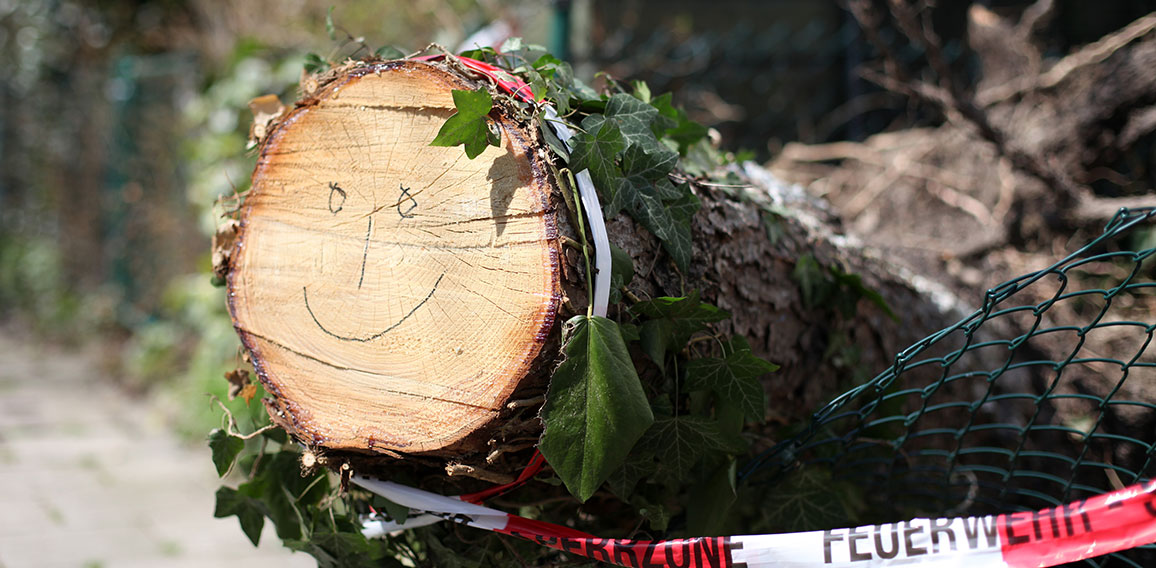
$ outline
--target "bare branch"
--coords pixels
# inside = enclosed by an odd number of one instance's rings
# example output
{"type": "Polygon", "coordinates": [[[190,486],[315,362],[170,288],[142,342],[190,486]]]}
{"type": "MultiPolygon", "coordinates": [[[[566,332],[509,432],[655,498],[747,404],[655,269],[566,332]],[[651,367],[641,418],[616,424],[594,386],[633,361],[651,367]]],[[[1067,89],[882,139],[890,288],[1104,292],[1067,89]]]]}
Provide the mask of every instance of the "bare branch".
{"type": "Polygon", "coordinates": [[[217,404],[224,413],[227,421],[226,426],[227,435],[239,438],[243,440],[248,440],[253,438],[277,427],[275,424],[269,424],[254,431],[248,434],[240,434],[237,429],[237,423],[232,413],[219,398],[214,395],[210,394],[211,400],[217,404]]]}
{"type": "Polygon", "coordinates": [[[1136,20],[1124,28],[1097,41],[1062,59],[1042,75],[1025,77],[1020,80],[991,88],[978,94],[976,100],[981,107],[988,107],[1031,91],[1053,88],[1066,79],[1070,74],[1078,69],[1104,61],[1118,50],[1156,29],[1156,11],[1136,20]]]}

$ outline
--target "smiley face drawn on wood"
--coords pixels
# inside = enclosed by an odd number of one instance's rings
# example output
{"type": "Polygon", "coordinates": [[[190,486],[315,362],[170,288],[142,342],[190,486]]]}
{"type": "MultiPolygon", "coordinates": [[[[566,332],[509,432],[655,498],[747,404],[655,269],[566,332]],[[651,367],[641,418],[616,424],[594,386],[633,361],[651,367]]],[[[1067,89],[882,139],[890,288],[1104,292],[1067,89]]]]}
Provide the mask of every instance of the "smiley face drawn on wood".
{"type": "Polygon", "coordinates": [[[521,376],[526,375],[552,327],[559,301],[558,244],[549,194],[553,189],[529,142],[513,122],[503,123],[503,144],[470,161],[461,149],[428,146],[453,109],[450,89],[470,87],[423,63],[401,62],[366,68],[328,86],[316,99],[290,113],[264,142],[242,214],[242,229],[229,278],[230,306],[236,328],[253,355],[259,376],[275,398],[272,405],[299,435],[329,448],[429,451],[454,443],[484,422],[494,419],[521,376]]]}
{"type": "MultiPolygon", "coordinates": [[[[434,283],[428,294],[424,297],[399,319],[380,331],[365,336],[343,335],[333,331],[325,326],[309,304],[308,286],[302,286],[302,297],[304,305],[318,328],[328,335],[344,341],[369,342],[377,339],[394,330],[412,316],[432,298],[446,273],[442,272],[434,283]]],[[[369,250],[373,238],[374,224],[374,216],[378,210],[375,206],[372,211],[366,215],[367,224],[356,288],[360,291],[364,286],[366,269],[369,259],[369,250]]],[[[413,219],[416,215],[417,203],[404,184],[399,184],[400,194],[397,200],[396,209],[400,220],[413,219]],[[403,203],[407,207],[403,213],[402,209],[403,203]]],[[[345,202],[349,195],[335,182],[328,183],[329,190],[328,203],[330,212],[335,216],[343,211],[345,202]]]]}

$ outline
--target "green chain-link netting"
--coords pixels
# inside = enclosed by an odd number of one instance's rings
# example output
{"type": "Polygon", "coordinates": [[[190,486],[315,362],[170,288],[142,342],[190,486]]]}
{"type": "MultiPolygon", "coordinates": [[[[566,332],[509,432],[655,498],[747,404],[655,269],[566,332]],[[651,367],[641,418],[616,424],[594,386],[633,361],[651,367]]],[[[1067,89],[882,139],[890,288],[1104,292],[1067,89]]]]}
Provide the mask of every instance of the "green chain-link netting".
{"type": "MultiPolygon", "coordinates": [[[[1156,346],[1152,346],[1156,322],[1156,249],[1153,244],[1155,209],[1122,210],[1108,225],[1103,235],[1050,267],[1010,281],[988,291],[980,310],[898,354],[892,367],[826,405],[799,434],[773,447],[747,466],[742,476],[749,482],[775,482],[801,470],[825,468],[837,479],[855,484],[879,516],[981,514],[1048,507],[1148,480],[1156,468],[1156,346]]],[[[1156,545],[1086,562],[1092,566],[1156,566],[1156,545]]]]}

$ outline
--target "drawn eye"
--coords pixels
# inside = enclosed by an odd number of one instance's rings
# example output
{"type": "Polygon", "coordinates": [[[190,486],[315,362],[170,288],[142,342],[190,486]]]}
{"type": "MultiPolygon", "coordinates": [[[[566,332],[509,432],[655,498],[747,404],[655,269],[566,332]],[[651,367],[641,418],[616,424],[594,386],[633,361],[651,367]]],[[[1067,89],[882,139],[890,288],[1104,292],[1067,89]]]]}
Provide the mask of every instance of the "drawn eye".
{"type": "Polygon", "coordinates": [[[330,182],[328,185],[330,189],[328,200],[328,207],[331,213],[335,214],[341,211],[346,200],[347,196],[346,192],[335,182],[330,182]]]}
{"type": "Polygon", "coordinates": [[[402,219],[414,218],[413,212],[418,206],[417,202],[413,196],[408,192],[411,190],[403,185],[399,184],[401,194],[397,206],[397,211],[402,219]],[[403,206],[405,209],[403,212],[403,206]]]}
{"type": "Polygon", "coordinates": [[[363,68],[317,92],[315,102],[294,109],[294,118],[261,148],[260,164],[242,215],[243,245],[236,248],[235,271],[230,277],[229,304],[237,330],[259,358],[265,382],[276,391],[279,416],[314,447],[363,453],[455,453],[476,443],[470,433],[504,418],[507,401],[525,378],[538,371],[538,357],[550,343],[561,304],[563,259],[552,196],[556,188],[540,155],[531,129],[514,137],[515,120],[502,115],[503,145],[472,161],[460,147],[429,146],[455,109],[450,86],[467,86],[440,67],[417,61],[363,68]]]}

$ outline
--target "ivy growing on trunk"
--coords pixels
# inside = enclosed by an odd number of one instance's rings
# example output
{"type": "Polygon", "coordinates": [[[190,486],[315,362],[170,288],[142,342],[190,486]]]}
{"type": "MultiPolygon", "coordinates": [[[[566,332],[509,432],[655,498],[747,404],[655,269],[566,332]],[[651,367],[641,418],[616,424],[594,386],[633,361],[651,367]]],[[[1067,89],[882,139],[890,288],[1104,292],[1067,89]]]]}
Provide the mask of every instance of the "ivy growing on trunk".
{"type": "MultiPolygon", "coordinates": [[[[538,446],[554,473],[537,478],[546,486],[563,484],[576,502],[602,508],[615,499],[630,504],[654,535],[666,532],[673,519],[700,535],[720,532],[736,499],[736,458],[749,450],[744,427],[763,421],[767,403],[760,378],[778,367],[754,354],[744,338],[723,336],[716,327],[731,314],[703,301],[697,291],[639,301],[626,291],[635,272],[629,256],[615,248],[612,265],[612,300],[625,302],[616,319],[587,315],[576,316],[563,325],[562,363],[554,370],[541,417],[546,425],[538,446]]],[[[624,86],[608,79],[605,92],[597,92],[575,77],[571,67],[538,47],[510,39],[500,50],[485,48],[461,54],[499,67],[529,85],[534,104],[493,89],[455,90],[452,94],[457,112],[446,121],[431,145],[462,146],[471,160],[501,140],[490,116],[497,105],[524,119],[544,124],[540,105],[550,104],[575,132],[569,152],[545,126],[542,138],[569,172],[589,170],[608,218],[625,212],[659,240],[668,259],[683,274],[691,268],[691,221],[701,204],[686,180],[719,166],[723,156],[709,144],[706,130],[673,105],[670,94],[653,97],[645,83],[624,86]]],[[[325,469],[324,457],[304,453],[277,429],[242,436],[231,422],[210,435],[209,443],[219,475],[236,469],[248,479],[235,489],[223,486],[217,495],[217,517],[237,516],[246,535],[256,544],[267,519],[288,547],[314,555],[322,566],[391,565],[496,565],[533,563],[558,554],[531,543],[510,542],[488,534],[475,546],[453,546],[446,537],[453,528],[435,526],[371,541],[360,534],[359,516],[373,510],[395,518],[406,516],[406,509],[347,485],[345,477],[325,469]]],[[[526,506],[519,514],[535,517],[575,515],[573,507],[560,502],[557,513],[541,505],[526,506]]],[[[307,58],[311,69],[319,72],[332,63],[316,55],[307,58]]],[[[381,52],[395,58],[401,53],[390,47],[381,52]]],[[[813,274],[799,274],[800,279],[819,281],[813,274]]],[[[855,288],[845,277],[837,284],[855,288]]]]}

